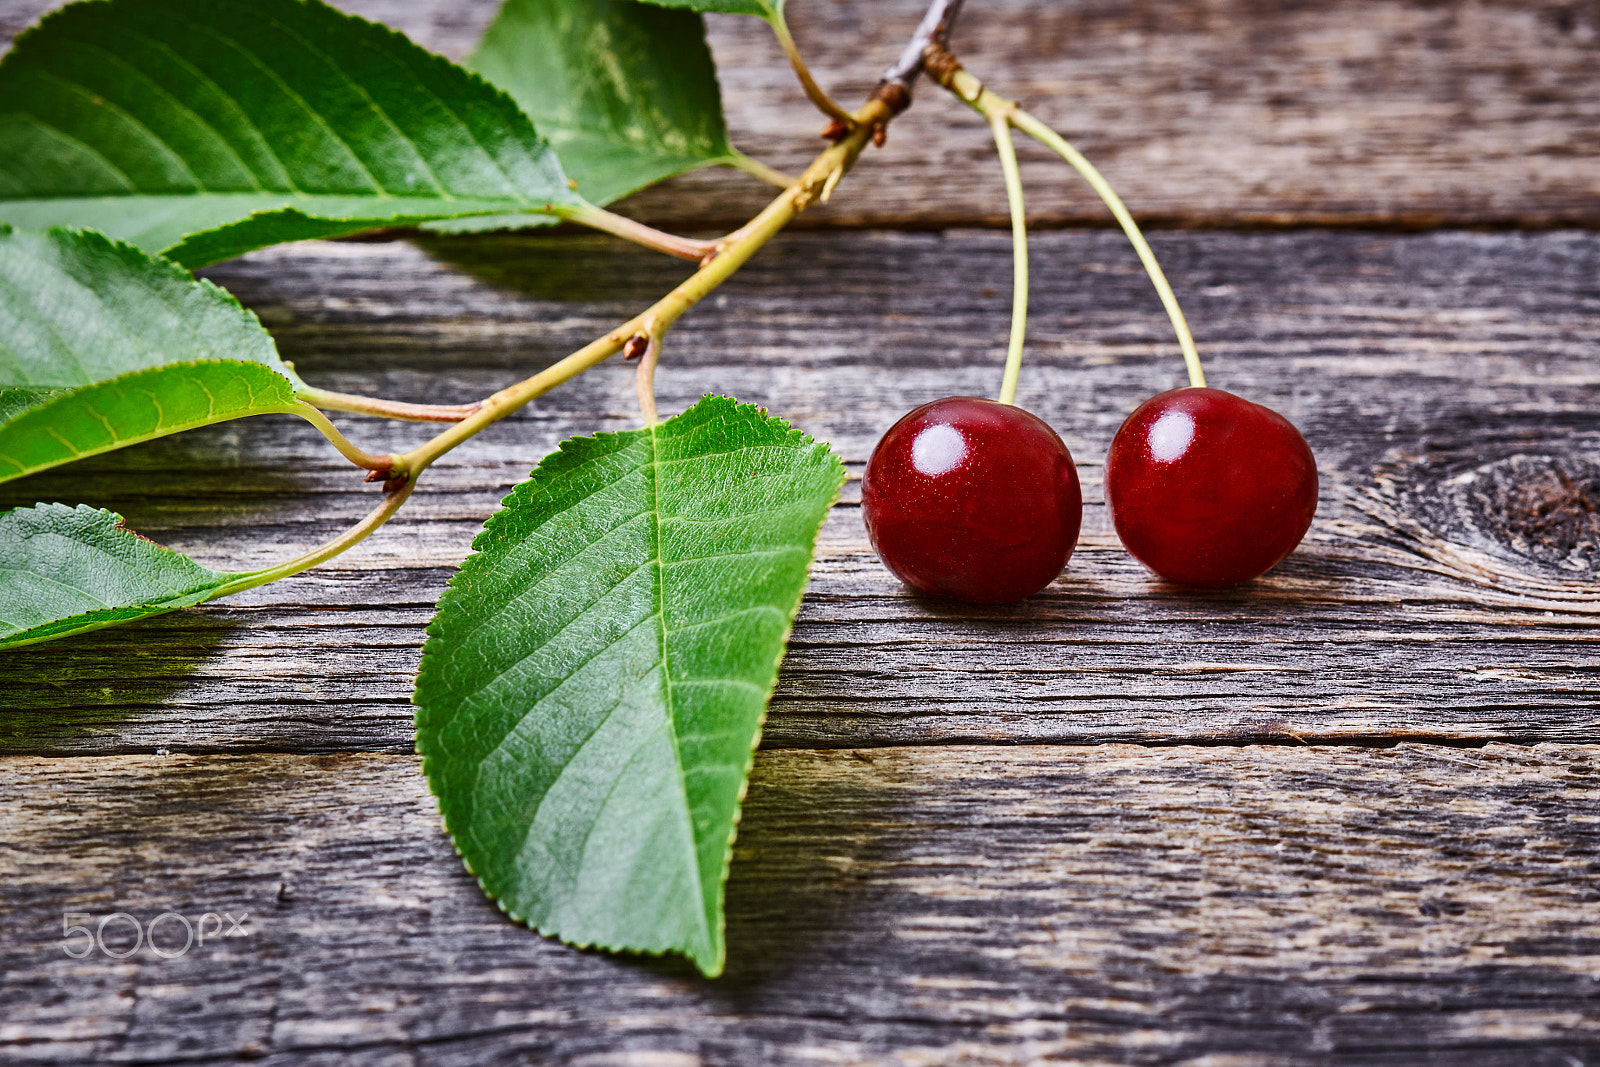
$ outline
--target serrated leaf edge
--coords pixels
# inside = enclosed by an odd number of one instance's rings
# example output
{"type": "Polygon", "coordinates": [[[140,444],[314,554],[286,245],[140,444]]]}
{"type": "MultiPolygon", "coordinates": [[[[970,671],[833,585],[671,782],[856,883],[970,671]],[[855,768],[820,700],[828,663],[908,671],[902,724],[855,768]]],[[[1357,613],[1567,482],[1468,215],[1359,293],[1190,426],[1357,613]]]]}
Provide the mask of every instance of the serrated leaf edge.
{"type": "MultiPolygon", "coordinates": [[[[278,367],[252,360],[213,359],[180,361],[131,371],[115,377],[59,391],[40,402],[18,412],[0,425],[0,435],[22,420],[33,417],[45,409],[69,402],[87,392],[111,387],[135,378],[186,368],[230,366],[260,369],[284,378],[293,396],[297,381],[283,374],[278,367]]],[[[241,415],[200,422],[175,429],[164,429],[132,437],[122,438],[109,447],[82,452],[48,465],[17,470],[15,473],[0,471],[0,483],[6,482],[148,441],[240,418],[266,414],[295,414],[294,404],[268,406],[241,415]]],[[[0,463],[15,464],[9,457],[0,455],[0,463]]]]}
{"type": "MultiPolygon", "coordinates": [[[[238,578],[239,574],[217,571],[195,564],[223,581],[210,589],[186,592],[160,601],[96,609],[50,623],[41,624],[0,637],[0,651],[63,638],[125,622],[131,622],[203,603],[227,580],[238,578]],[[41,631],[73,621],[91,619],[102,620],[64,630],[41,631]],[[152,609],[156,609],[138,618],[125,620],[110,617],[122,612],[152,609]]],[[[128,527],[124,516],[117,512],[84,504],[70,505],[57,502],[43,502],[32,506],[10,509],[5,515],[19,511],[86,512],[109,516],[114,520],[113,528],[156,547],[194,562],[192,558],[128,527]]]]}
{"type": "MultiPolygon", "coordinates": [[[[322,7],[344,20],[359,27],[357,32],[375,33],[379,37],[397,38],[407,46],[420,52],[434,68],[453,70],[485,89],[507,108],[514,119],[525,123],[536,145],[547,151],[561,180],[557,184],[571,200],[560,202],[567,207],[589,206],[589,202],[566,184],[566,174],[553,145],[548,138],[540,134],[532,120],[509,94],[474,71],[418,44],[398,29],[334,7],[319,0],[291,0],[302,8],[322,7]]],[[[182,263],[180,252],[197,238],[218,234],[266,216],[294,214],[313,221],[341,222],[354,220],[308,214],[291,205],[276,208],[262,209],[221,225],[187,233],[177,242],[161,251],[160,257],[171,257],[168,262],[182,263]]],[[[111,6],[117,0],[79,0],[45,13],[35,24],[27,28],[15,38],[0,62],[8,60],[29,44],[30,38],[43,32],[54,21],[72,12],[72,17],[77,17],[77,9],[92,6],[111,6]]],[[[507,209],[462,214],[448,213],[401,217],[390,222],[385,219],[385,225],[408,226],[434,219],[463,218],[485,215],[518,213],[515,206],[537,203],[526,199],[507,200],[507,209]]],[[[506,180],[507,187],[516,190],[515,183],[494,158],[493,153],[470,132],[470,127],[459,115],[457,106],[439,98],[430,91],[429,95],[451,114],[462,128],[469,130],[469,136],[506,180]]],[[[346,236],[375,228],[369,225],[353,228],[340,234],[329,234],[325,237],[346,236]]],[[[523,212],[533,214],[551,214],[549,210],[557,201],[545,201],[546,212],[524,206],[523,212]]],[[[373,200],[399,199],[386,191],[371,195],[373,200]]],[[[288,195],[309,195],[295,186],[290,179],[288,195]]],[[[91,230],[77,230],[82,233],[92,233],[120,245],[125,243],[91,230]]],[[[460,201],[458,197],[446,193],[440,197],[441,203],[460,201]]],[[[75,199],[71,197],[29,197],[33,200],[75,199]]],[[[190,195],[201,196],[214,190],[201,189],[190,195]]],[[[195,269],[214,262],[185,264],[195,269]]],[[[134,246],[128,245],[143,255],[151,255],[134,246]]],[[[334,134],[343,143],[344,137],[334,134]]],[[[162,146],[171,149],[163,140],[162,146]]],[[[51,229],[69,229],[64,226],[51,229]]],[[[355,196],[361,194],[337,194],[355,196]]]]}

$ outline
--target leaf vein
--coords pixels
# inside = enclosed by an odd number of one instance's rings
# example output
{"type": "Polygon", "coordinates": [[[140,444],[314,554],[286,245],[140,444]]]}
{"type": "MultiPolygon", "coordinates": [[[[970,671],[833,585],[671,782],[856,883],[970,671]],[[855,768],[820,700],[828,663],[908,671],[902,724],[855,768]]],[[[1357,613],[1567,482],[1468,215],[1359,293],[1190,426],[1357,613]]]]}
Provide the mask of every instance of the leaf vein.
{"type": "MultiPolygon", "coordinates": [[[[213,78],[191,62],[168,43],[130,27],[124,27],[124,31],[167,53],[172,60],[189,71],[198,79],[213,89],[232,110],[247,131],[280,169],[286,190],[274,190],[261,184],[261,177],[246,163],[245,168],[263,191],[286,191],[301,195],[285,163],[234,94],[213,78]]],[[[217,129],[218,137],[222,137],[221,131],[217,129]]],[[[239,156],[242,165],[245,160],[239,156]]],[[[210,126],[209,120],[203,120],[210,126]]]]}
{"type": "Polygon", "coordinates": [[[18,111],[12,113],[20,118],[30,121],[44,132],[70,144],[98,162],[124,185],[131,192],[138,192],[138,187],[127,173],[90,145],[55,125],[31,113],[18,111]]]}
{"type": "Polygon", "coordinates": [[[190,166],[187,161],[150,128],[120,105],[91,90],[86,86],[53,71],[36,70],[38,75],[55,81],[88,100],[96,106],[106,108],[120,118],[126,126],[142,135],[145,141],[155,146],[180,167],[197,190],[205,191],[204,184],[190,166]]]}
{"type": "MultiPolygon", "coordinates": [[[[312,105],[271,67],[249,50],[229,37],[209,27],[197,23],[192,25],[193,29],[215,39],[243,57],[280,88],[284,94],[299,103],[308,115],[343,149],[350,159],[366,176],[376,196],[385,198],[389,195],[352,147],[312,105]]],[[[265,134],[251,119],[251,124],[265,140],[265,134]]],[[[276,20],[272,20],[279,28],[285,28],[276,20]]]]}
{"type": "MultiPolygon", "coordinates": [[[[326,52],[292,29],[279,23],[286,33],[295,39],[308,51],[322,59],[365,103],[370,111],[378,117],[408,148],[418,164],[423,168],[441,200],[453,200],[458,199],[446,189],[414,140],[404,133],[384,108],[376,102],[363,86],[353,78],[326,52]]],[[[350,145],[351,150],[354,155],[354,146],[350,145]]],[[[368,174],[376,178],[369,169],[368,174]]]]}
{"type": "MultiPolygon", "coordinates": [[[[210,135],[211,140],[234,159],[249,178],[256,191],[267,192],[259,177],[235,147],[209,119],[170,92],[153,77],[109,50],[91,41],[74,42],[105,57],[106,61],[119,67],[134,78],[142,81],[161,97],[166,105],[187,115],[210,135]]],[[[247,124],[249,120],[238,107],[232,96],[222,89],[215,81],[195,67],[164,42],[158,41],[135,29],[124,27],[123,31],[165,51],[170,59],[188,70],[191,75],[215,88],[247,124]]],[[[209,187],[196,176],[196,184],[209,192],[209,187]]]]}

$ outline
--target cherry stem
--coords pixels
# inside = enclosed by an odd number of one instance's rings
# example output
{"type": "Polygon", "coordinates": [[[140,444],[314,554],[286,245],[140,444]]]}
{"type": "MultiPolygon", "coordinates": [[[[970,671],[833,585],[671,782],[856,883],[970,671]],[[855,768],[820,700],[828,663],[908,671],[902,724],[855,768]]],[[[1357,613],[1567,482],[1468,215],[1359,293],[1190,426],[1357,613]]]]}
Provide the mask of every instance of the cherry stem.
{"type": "Polygon", "coordinates": [[[1012,315],[1007,356],[1002,384],[998,399],[1002,404],[1014,404],[1025,340],[1029,286],[1026,218],[1020,172],[1007,114],[996,112],[988,116],[1004,175],[1012,226],[1014,269],[1014,285],[1012,315]]]}
{"type": "Polygon", "coordinates": [[[379,456],[366,452],[353,444],[332,424],[322,412],[308,403],[301,401],[292,406],[289,410],[309,422],[330,441],[339,452],[357,466],[373,472],[386,473],[392,469],[397,458],[394,454],[379,456]]]}
{"type": "Polygon", "coordinates": [[[1175,295],[1152,251],[1125,205],[1097,169],[1070,144],[1052,129],[1020,109],[1015,109],[1010,120],[1013,125],[1055,151],[1083,176],[1110,209],[1132,244],[1153,284],[1174,328],[1183,356],[1191,386],[1204,389],[1206,383],[1198,352],[1187,322],[1175,295]]]}
{"type": "Polygon", "coordinates": [[[781,189],[787,188],[796,182],[795,177],[740,152],[736,151],[724,162],[729,166],[741,170],[763,182],[781,189]]]}
{"type": "Polygon", "coordinates": [[[1036,139],[1057,153],[1085,179],[1111,211],[1132,244],[1172,322],[1184,359],[1191,386],[1203,388],[1206,384],[1198,353],[1186,320],[1174,294],[1152,251],[1123,202],[1096,168],[1059,134],[1018,106],[984,88],[982,82],[961,67],[958,61],[937,43],[926,51],[929,69],[941,84],[992,122],[999,118],[1036,139]]]}
{"type": "Polygon", "coordinates": [[[297,398],[319,409],[369,415],[404,421],[423,422],[458,422],[477,410],[478,403],[455,405],[431,405],[392,401],[324,390],[312,387],[296,390],[297,398]]]}
{"type": "Polygon", "coordinates": [[[846,129],[853,128],[858,119],[835,102],[816,82],[802,56],[781,13],[768,21],[780,45],[788,59],[808,99],[828,117],[844,124],[846,129]]]}
{"type": "Polygon", "coordinates": [[[555,207],[550,210],[556,217],[613,235],[650,249],[680,258],[699,261],[716,248],[717,242],[682,237],[664,232],[593,205],[583,205],[578,207],[555,207]]]}

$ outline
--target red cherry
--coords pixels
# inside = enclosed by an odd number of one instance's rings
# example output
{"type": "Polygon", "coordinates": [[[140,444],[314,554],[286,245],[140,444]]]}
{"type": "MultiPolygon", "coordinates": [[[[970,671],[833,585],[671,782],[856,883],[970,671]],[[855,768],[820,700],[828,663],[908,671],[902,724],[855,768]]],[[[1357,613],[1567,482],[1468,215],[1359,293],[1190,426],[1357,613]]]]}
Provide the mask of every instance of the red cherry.
{"type": "Polygon", "coordinates": [[[1293,425],[1274,411],[1217,389],[1185,388],[1161,393],[1142,404],[1125,420],[1111,444],[1104,475],[1105,495],[1117,533],[1130,553],[1163,578],[1187,585],[1223,587],[1249,580],[1273,567],[1298,544],[1309,527],[1317,502],[1317,473],[1311,449],[1293,425]]]}
{"type": "Polygon", "coordinates": [[[1044,588],[1061,572],[1075,547],[1082,511],[1080,486],[1071,455],[1056,433],[1041,419],[1015,406],[974,397],[951,397],[928,403],[903,416],[881,439],[869,459],[862,486],[863,513],[872,544],[885,565],[906,584],[923,593],[969,601],[997,603],[1021,599],[1044,588]]]}

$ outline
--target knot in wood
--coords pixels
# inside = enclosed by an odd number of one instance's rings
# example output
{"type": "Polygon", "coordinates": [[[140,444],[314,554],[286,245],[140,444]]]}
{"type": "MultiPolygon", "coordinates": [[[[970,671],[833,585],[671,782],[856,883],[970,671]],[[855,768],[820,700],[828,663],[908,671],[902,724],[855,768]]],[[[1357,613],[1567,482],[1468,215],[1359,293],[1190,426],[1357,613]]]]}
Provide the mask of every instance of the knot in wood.
{"type": "Polygon", "coordinates": [[[1600,467],[1574,457],[1545,455],[1514,455],[1480,467],[1469,477],[1453,479],[1447,485],[1458,493],[1457,508],[1477,524],[1480,531],[1520,556],[1568,572],[1600,573],[1600,467]]]}

